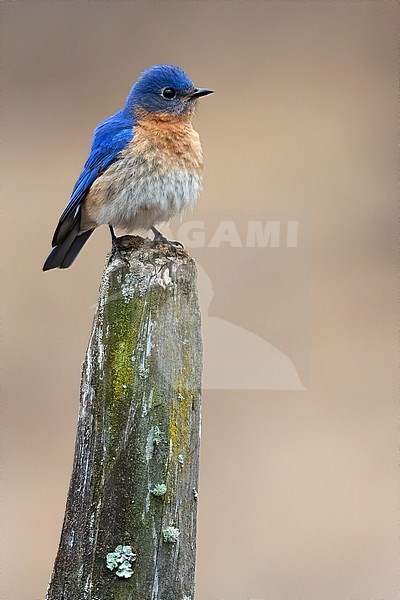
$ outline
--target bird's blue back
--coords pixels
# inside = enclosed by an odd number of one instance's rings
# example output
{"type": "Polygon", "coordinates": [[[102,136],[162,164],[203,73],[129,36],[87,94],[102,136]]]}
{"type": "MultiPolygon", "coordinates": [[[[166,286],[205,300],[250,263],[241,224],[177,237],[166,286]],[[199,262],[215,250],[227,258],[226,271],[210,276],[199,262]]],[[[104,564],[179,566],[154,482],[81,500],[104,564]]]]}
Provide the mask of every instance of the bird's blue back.
{"type": "Polygon", "coordinates": [[[80,206],[94,181],[115,161],[118,155],[129,143],[133,137],[134,117],[124,110],[122,110],[101,122],[95,130],[93,137],[93,142],[89,156],[77,181],[73,189],[70,200],[62,214],[53,239],[53,246],[60,243],[75,217],[80,206]]]}

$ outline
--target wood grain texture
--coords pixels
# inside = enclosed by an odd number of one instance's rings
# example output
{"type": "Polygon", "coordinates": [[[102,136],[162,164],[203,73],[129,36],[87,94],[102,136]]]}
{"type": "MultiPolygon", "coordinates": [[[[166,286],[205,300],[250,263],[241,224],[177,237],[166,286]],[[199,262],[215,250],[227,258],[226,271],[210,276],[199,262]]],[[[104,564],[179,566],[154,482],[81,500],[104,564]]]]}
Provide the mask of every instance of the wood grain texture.
{"type": "Polygon", "coordinates": [[[149,240],[127,236],[122,238],[126,250],[110,256],[103,274],[97,311],[82,373],[80,408],[73,470],[60,544],[46,600],[193,600],[196,542],[197,487],[198,477],[202,352],[195,263],[184,251],[176,251],[164,245],[153,248],[149,240]],[[132,546],[137,555],[131,578],[120,578],[106,567],[106,556],[120,544],[132,546]],[[170,526],[181,532],[176,542],[166,542],[163,533],[170,526]],[[165,483],[166,493],[161,496],[153,495],[154,486],[165,483]]]}

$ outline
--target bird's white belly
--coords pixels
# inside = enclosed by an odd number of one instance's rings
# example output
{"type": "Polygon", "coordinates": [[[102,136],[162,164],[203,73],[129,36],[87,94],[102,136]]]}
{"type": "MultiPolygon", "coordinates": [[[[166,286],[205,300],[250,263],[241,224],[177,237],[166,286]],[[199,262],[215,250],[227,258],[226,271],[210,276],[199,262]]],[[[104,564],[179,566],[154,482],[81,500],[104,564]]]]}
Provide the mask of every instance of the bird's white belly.
{"type": "Polygon", "coordinates": [[[155,165],[135,157],[119,161],[111,166],[99,179],[95,194],[102,196],[101,201],[97,203],[95,218],[96,224],[110,224],[114,227],[128,231],[136,229],[148,229],[152,226],[169,220],[182,212],[197,201],[201,190],[202,179],[200,174],[181,168],[164,170],[160,165],[155,165]]]}

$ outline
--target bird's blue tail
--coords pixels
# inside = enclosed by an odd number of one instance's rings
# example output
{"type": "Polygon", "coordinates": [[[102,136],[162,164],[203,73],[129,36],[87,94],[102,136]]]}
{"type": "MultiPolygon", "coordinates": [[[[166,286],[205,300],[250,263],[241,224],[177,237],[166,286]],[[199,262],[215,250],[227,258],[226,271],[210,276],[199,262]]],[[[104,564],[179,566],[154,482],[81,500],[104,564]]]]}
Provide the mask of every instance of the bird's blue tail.
{"type": "Polygon", "coordinates": [[[43,271],[50,270],[56,268],[60,268],[62,269],[67,268],[71,265],[94,230],[94,228],[83,233],[79,233],[79,223],[78,221],[71,230],[59,244],[55,246],[47,258],[43,267],[43,271]]]}

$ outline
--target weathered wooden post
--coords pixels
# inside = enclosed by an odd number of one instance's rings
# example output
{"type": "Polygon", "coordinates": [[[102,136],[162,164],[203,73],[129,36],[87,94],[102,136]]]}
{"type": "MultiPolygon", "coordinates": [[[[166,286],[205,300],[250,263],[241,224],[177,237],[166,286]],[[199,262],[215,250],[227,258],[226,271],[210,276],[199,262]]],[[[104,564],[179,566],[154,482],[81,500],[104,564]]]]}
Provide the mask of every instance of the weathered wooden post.
{"type": "Polygon", "coordinates": [[[153,247],[149,240],[127,236],[123,238],[125,250],[112,254],[104,270],[97,311],[82,373],[80,409],[73,470],[60,544],[46,600],[193,600],[196,544],[196,511],[199,447],[202,352],[195,263],[184,251],[172,249],[165,245],[153,247]]]}

